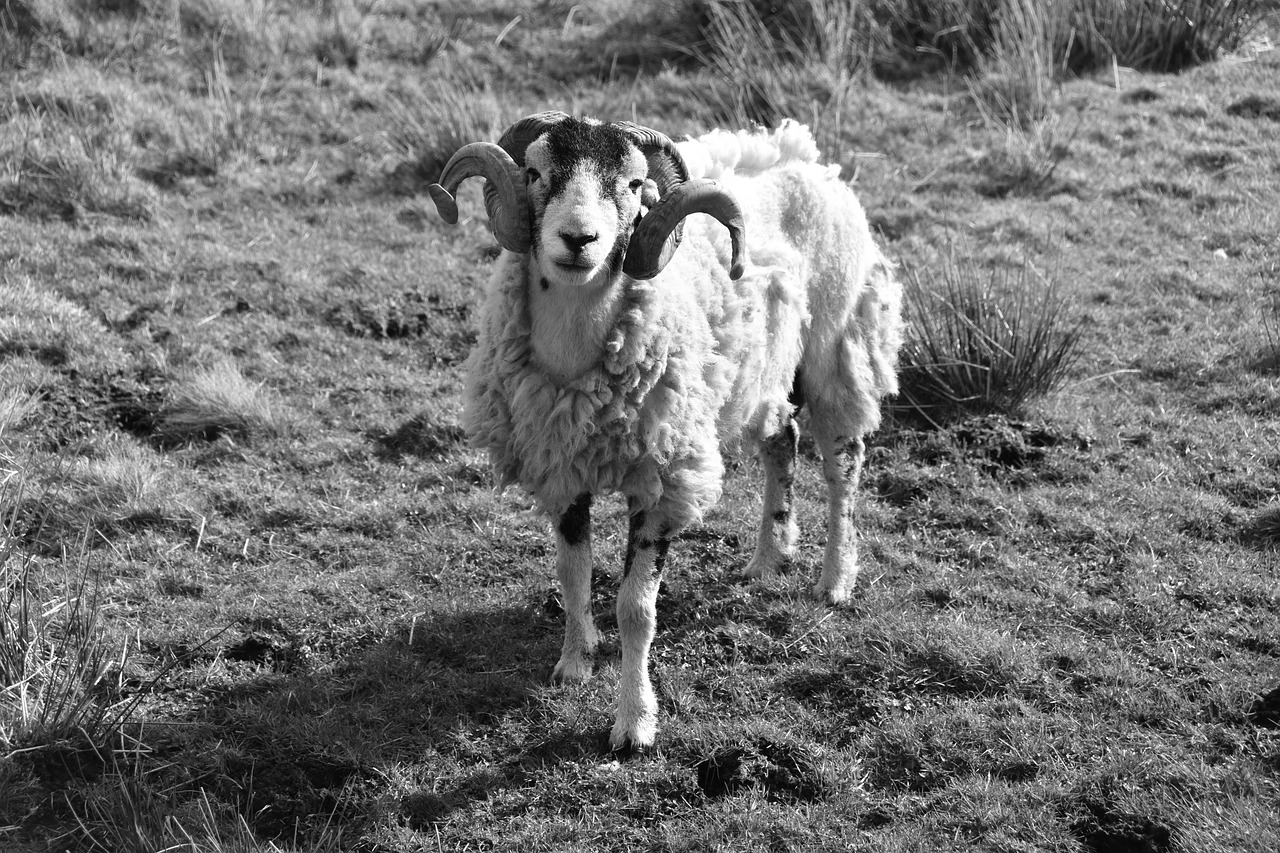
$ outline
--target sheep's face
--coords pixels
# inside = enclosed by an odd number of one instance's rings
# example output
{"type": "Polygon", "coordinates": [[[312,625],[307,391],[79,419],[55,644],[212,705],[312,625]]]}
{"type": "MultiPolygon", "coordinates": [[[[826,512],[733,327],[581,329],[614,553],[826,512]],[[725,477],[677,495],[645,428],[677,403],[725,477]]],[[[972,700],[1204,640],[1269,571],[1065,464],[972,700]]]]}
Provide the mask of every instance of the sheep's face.
{"type": "Polygon", "coordinates": [[[623,131],[605,124],[569,119],[549,130],[529,145],[525,153],[524,177],[530,205],[532,252],[540,263],[542,275],[553,283],[578,286],[596,282],[619,273],[634,229],[643,214],[642,199],[651,204],[656,197],[656,185],[648,179],[647,159],[623,131]]]}

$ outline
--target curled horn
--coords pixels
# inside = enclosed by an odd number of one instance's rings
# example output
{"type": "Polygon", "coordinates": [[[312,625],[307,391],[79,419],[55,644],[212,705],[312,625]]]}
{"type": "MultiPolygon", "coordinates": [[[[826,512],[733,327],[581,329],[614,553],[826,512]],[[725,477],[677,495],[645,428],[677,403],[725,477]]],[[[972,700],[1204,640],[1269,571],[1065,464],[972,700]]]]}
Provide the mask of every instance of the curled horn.
{"type": "Polygon", "coordinates": [[[453,155],[445,166],[439,183],[431,185],[428,190],[442,218],[450,224],[456,224],[458,216],[455,194],[462,181],[471,176],[483,176],[486,180],[484,191],[485,205],[495,237],[503,248],[520,253],[527,252],[531,244],[527,198],[522,174],[525,148],[548,128],[568,116],[558,112],[545,112],[532,115],[518,121],[505,131],[498,143],[476,142],[464,146],[453,155]]]}
{"type": "Polygon", "coordinates": [[[714,217],[729,230],[732,244],[730,278],[737,281],[743,274],[746,262],[745,231],[743,213],[735,197],[715,181],[708,179],[695,179],[678,184],[644,217],[636,228],[624,259],[623,271],[634,279],[649,279],[661,272],[678,246],[677,232],[685,218],[694,213],[705,213],[714,217]]]}
{"type": "MultiPolygon", "coordinates": [[[[634,278],[650,278],[658,274],[670,259],[678,247],[683,235],[684,217],[695,211],[691,209],[677,214],[677,208],[659,201],[643,219],[633,235],[631,246],[624,261],[624,271],[634,278]],[[644,225],[656,214],[660,214],[649,226],[644,225]]],[[[665,200],[678,189],[687,185],[689,174],[686,163],[676,146],[668,136],[651,128],[624,121],[615,124],[629,135],[644,155],[649,165],[649,176],[657,185],[660,197],[665,200]]],[[[686,189],[681,204],[686,204],[690,197],[686,189]]],[[[740,213],[737,220],[741,223],[740,213]]]]}
{"type": "Polygon", "coordinates": [[[552,127],[569,117],[566,113],[552,110],[536,113],[525,117],[516,122],[504,131],[498,143],[520,167],[524,165],[524,153],[530,143],[552,127]]]}
{"type": "Polygon", "coordinates": [[[450,224],[456,224],[458,216],[455,194],[462,181],[471,176],[482,176],[487,180],[486,188],[492,187],[499,202],[490,210],[492,230],[502,248],[517,252],[527,252],[531,243],[528,225],[528,206],[520,168],[506,151],[496,144],[489,142],[474,142],[460,148],[450,159],[443,170],[440,183],[431,185],[428,190],[441,217],[450,224]]]}
{"type": "MultiPolygon", "coordinates": [[[[524,117],[513,124],[504,131],[497,143],[512,159],[520,170],[525,167],[525,152],[529,144],[552,127],[570,116],[560,111],[544,111],[524,117]]],[[[487,182],[484,187],[484,203],[491,222],[497,222],[502,216],[503,199],[494,182],[487,182]]],[[[524,192],[524,179],[521,173],[517,178],[522,196],[524,192]]]]}

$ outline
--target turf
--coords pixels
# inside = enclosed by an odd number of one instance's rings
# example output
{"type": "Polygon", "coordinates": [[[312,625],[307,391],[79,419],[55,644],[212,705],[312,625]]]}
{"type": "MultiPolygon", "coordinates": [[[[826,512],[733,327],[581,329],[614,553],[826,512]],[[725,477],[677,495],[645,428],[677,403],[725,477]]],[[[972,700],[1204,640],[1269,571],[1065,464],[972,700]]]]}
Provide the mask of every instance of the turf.
{"type": "Polygon", "coordinates": [[[889,253],[923,274],[953,264],[1014,279],[1027,267],[1051,278],[1080,345],[1065,382],[1015,415],[990,414],[928,428],[897,416],[871,442],[860,513],[863,574],[851,605],[825,609],[806,597],[821,560],[822,483],[811,444],[797,482],[802,541],[792,572],[762,587],[741,581],[760,501],[756,463],[734,462],[722,504],[672,548],[652,666],[663,718],[655,752],[622,762],[604,749],[618,667],[612,608],[626,521],[616,500],[597,512],[597,614],[607,636],[596,678],[582,687],[549,686],[562,628],[547,525],[518,491],[501,492],[459,428],[463,362],[475,336],[473,312],[496,254],[475,186],[462,191],[463,224],[444,226],[423,191],[453,147],[546,107],[646,122],[675,134],[713,127],[730,107],[696,51],[634,53],[626,4],[461,3],[283,4],[205,0],[162,14],[149,4],[9,4],[43,10],[27,30],[8,29],[0,98],[0,496],[6,588],[50,609],[88,581],[111,663],[92,687],[103,707],[129,709],[120,727],[86,737],[27,724],[8,683],[0,701],[0,843],[17,849],[200,850],[638,849],[1203,851],[1280,849],[1280,533],[1280,138],[1275,87],[1280,55],[1261,41],[1175,75],[1113,68],[1061,82],[1043,119],[1024,128],[994,118],[957,70],[890,79],[864,74],[798,118],[815,124],[826,156],[845,167],[889,253]]]}

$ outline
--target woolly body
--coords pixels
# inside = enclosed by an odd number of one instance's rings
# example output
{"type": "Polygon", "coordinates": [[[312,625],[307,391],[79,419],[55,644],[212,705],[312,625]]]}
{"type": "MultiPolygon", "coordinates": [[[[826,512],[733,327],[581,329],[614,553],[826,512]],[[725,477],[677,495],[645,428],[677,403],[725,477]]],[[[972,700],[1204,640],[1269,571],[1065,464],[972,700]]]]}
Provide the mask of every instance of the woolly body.
{"type": "Polygon", "coordinates": [[[502,483],[525,486],[549,515],[558,518],[579,495],[622,492],[649,509],[666,493],[673,531],[696,521],[719,498],[723,468],[719,450],[736,448],[744,437],[762,441],[780,430],[792,408],[789,398],[799,370],[807,399],[848,414],[845,436],[866,434],[879,424],[879,398],[897,391],[894,364],[901,337],[898,288],[870,235],[862,208],[832,167],[819,165],[808,129],[790,122],[768,135],[718,132],[679,145],[693,175],[716,178],[735,193],[744,208],[752,264],[737,282],[729,280],[729,238],[718,224],[702,214],[688,219],[683,243],[662,275],[648,283],[623,277],[621,305],[605,337],[603,360],[572,381],[560,383],[534,358],[529,303],[532,288],[539,287],[528,254],[502,253],[481,309],[478,344],[468,361],[465,425],[475,444],[488,450],[502,483]]]}
{"type": "MultiPolygon", "coordinates": [[[[852,506],[864,455],[862,437],[878,425],[880,398],[896,391],[895,360],[901,340],[900,289],[870,234],[863,210],[834,167],[820,165],[809,129],[789,121],[773,132],[713,133],[678,146],[648,129],[543,115],[530,117],[537,133],[518,160],[482,146],[476,158],[494,161],[504,188],[486,196],[511,246],[500,256],[481,307],[478,342],[467,363],[465,426],[474,443],[488,451],[502,484],[521,484],[555,521],[556,567],[565,606],[565,642],[552,679],[573,682],[589,678],[599,637],[591,610],[591,497],[620,491],[629,501],[630,527],[617,607],[621,657],[619,699],[610,743],[619,749],[653,744],[658,709],[647,668],[655,628],[658,587],[669,544],[678,531],[697,520],[720,497],[724,453],[746,442],[760,453],[765,471],[764,510],[748,577],[769,576],[793,555],[797,533],[790,506],[797,437],[796,410],[805,405],[829,488],[827,542],[815,594],[835,604],[846,600],[858,576],[852,506]],[[528,197],[529,235],[515,229],[506,207],[528,197]],[[686,217],[682,244],[669,255],[668,211],[686,217]],[[662,165],[689,173],[675,184],[662,165]],[[598,152],[625,139],[617,157],[598,152]],[[635,252],[637,277],[624,274],[635,252]],[[751,264],[738,253],[744,235],[751,264]]],[[[453,199],[440,189],[446,210],[453,199]]]]}

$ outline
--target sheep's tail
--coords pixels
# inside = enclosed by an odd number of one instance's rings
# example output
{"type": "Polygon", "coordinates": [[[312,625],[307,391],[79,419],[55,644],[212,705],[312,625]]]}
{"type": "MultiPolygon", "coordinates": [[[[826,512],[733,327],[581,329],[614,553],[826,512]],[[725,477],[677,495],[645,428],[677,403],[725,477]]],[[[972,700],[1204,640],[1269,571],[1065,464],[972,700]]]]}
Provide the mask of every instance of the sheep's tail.
{"type": "Polygon", "coordinates": [[[809,127],[792,119],[784,119],[777,128],[733,131],[714,130],[697,138],[677,143],[686,161],[692,178],[721,179],[731,174],[754,174],[778,165],[789,163],[817,163],[820,154],[809,127]]]}

